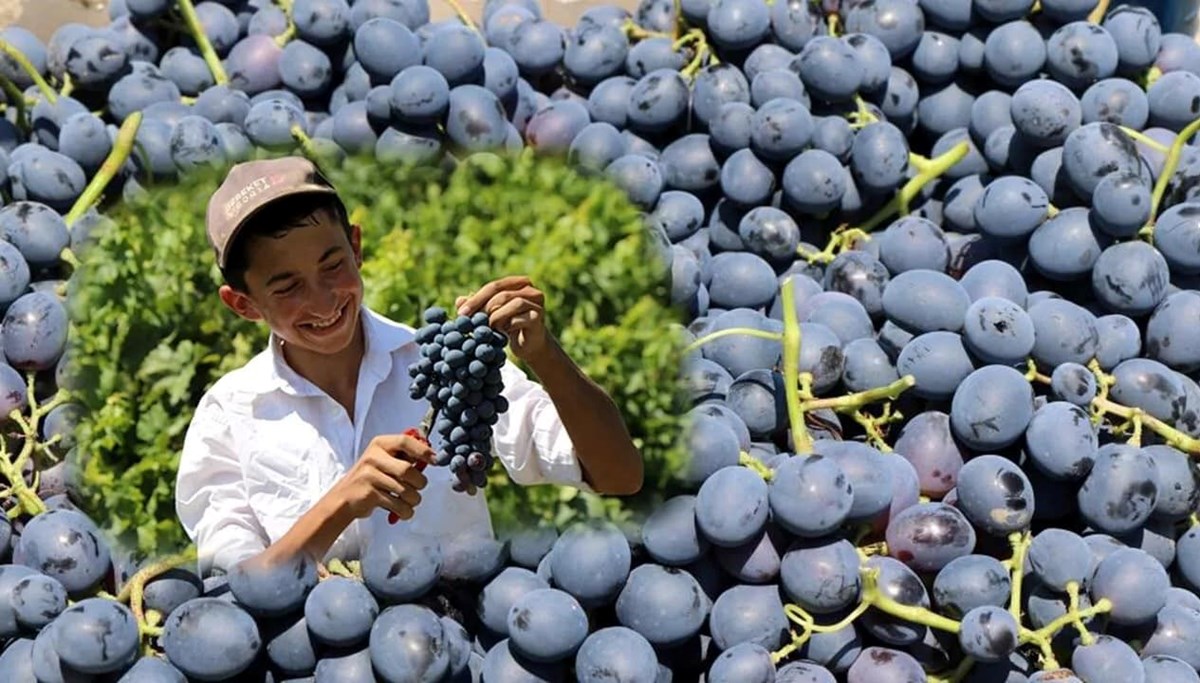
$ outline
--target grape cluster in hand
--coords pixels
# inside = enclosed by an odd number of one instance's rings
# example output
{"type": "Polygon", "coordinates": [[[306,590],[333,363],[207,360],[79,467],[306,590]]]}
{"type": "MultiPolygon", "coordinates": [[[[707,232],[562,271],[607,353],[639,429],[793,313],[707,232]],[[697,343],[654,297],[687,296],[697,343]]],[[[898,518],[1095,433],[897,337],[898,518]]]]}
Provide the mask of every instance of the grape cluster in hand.
{"type": "Polygon", "coordinates": [[[438,417],[434,424],[434,432],[442,437],[442,444],[437,450],[437,466],[448,466],[459,479],[453,486],[454,491],[466,491],[469,485],[482,488],[486,485],[487,472],[492,462],[491,445],[492,428],[508,406],[507,399],[501,395],[503,388],[501,368],[505,361],[504,349],[508,341],[504,334],[489,327],[487,314],[483,312],[450,320],[444,308],[433,306],[424,312],[423,319],[426,324],[418,331],[416,339],[421,345],[421,359],[410,366],[409,373],[413,380],[410,392],[412,398],[429,400],[438,417]]]}

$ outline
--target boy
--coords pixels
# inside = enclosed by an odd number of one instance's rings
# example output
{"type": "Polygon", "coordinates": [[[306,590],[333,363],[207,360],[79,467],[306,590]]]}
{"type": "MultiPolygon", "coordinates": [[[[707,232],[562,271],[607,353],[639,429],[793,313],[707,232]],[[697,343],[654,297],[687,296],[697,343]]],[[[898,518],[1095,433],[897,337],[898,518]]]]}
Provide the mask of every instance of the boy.
{"type": "MultiPolygon", "coordinates": [[[[244,366],[219,379],[203,396],[186,435],[176,485],[176,513],[197,547],[202,578],[250,558],[266,567],[303,553],[316,560],[358,557],[372,537],[408,529],[435,536],[473,533],[491,537],[493,532],[484,496],[451,490],[456,477],[445,467],[416,468],[417,461],[431,462],[434,450],[402,432],[420,422],[429,404],[409,397],[408,366],[420,358],[413,328],[382,317],[363,306],[361,231],[348,221],[344,205],[315,165],[300,156],[236,164],[209,201],[206,218],[207,235],[226,282],[218,292],[225,306],[245,319],[265,322],[271,330],[269,346],[244,366]],[[390,527],[389,512],[402,520],[390,527]]],[[[503,366],[504,392],[510,407],[493,427],[493,453],[518,484],[556,483],[605,494],[629,495],[642,485],[643,462],[612,399],[573,363],[544,324],[543,294],[524,276],[503,277],[456,301],[459,313],[488,312],[491,326],[507,334],[512,352],[527,363],[544,384],[537,384],[509,362],[503,366]]],[[[440,438],[429,435],[435,449],[440,438]]]]}

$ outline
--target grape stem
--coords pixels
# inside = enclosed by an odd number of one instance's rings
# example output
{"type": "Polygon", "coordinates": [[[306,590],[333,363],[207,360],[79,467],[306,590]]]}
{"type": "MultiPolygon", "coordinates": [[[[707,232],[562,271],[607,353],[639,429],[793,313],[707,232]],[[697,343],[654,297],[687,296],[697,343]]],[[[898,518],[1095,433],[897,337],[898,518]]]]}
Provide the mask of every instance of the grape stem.
{"type": "Polygon", "coordinates": [[[446,0],[447,4],[453,9],[460,20],[469,28],[478,34],[482,35],[482,32],[462,6],[457,0],[446,0]]]}
{"type": "Polygon", "coordinates": [[[838,412],[851,412],[871,403],[894,400],[900,396],[903,392],[915,385],[915,377],[911,375],[906,375],[895,381],[884,386],[836,397],[826,398],[814,398],[804,402],[804,410],[831,409],[838,412]]]}
{"type": "MultiPolygon", "coordinates": [[[[99,200],[106,187],[119,172],[130,156],[143,115],[139,110],[129,115],[122,123],[115,140],[112,150],[99,169],[70,210],[64,219],[67,225],[71,226],[92,206],[99,200]]],[[[74,267],[78,267],[78,261],[67,247],[60,256],[74,267]]]]}
{"type": "Polygon", "coordinates": [[[59,258],[70,266],[72,270],[78,270],[82,263],[70,248],[71,247],[65,247],[59,255],[59,258]]]}
{"type": "Polygon", "coordinates": [[[632,19],[626,19],[622,28],[627,37],[636,40],[642,40],[652,38],[666,38],[675,41],[679,39],[677,35],[673,35],[669,33],[648,30],[640,26],[632,19]]]}
{"type": "Polygon", "coordinates": [[[12,81],[0,74],[0,86],[7,97],[17,109],[17,124],[23,132],[28,133],[31,131],[31,124],[24,94],[12,81]]]}
{"type": "MultiPolygon", "coordinates": [[[[863,589],[864,599],[883,612],[907,621],[955,634],[961,630],[961,623],[918,606],[906,605],[895,601],[880,592],[876,582],[879,570],[863,568],[863,589]]],[[[1051,648],[1051,639],[1065,627],[1077,620],[1082,620],[1111,610],[1113,604],[1105,597],[1086,610],[1068,609],[1066,613],[1040,629],[1032,630],[1021,625],[1018,618],[1019,644],[1032,644],[1038,647],[1043,655],[1043,666],[1046,670],[1059,668],[1051,648]]],[[[1014,580],[1013,594],[1019,600],[1019,584],[1014,580]]],[[[1014,579],[1021,563],[1014,555],[1014,579]]]]}
{"type": "Polygon", "coordinates": [[[191,36],[195,42],[214,79],[215,84],[223,85],[228,83],[228,77],[220,60],[207,36],[196,12],[192,0],[177,0],[178,6],[186,23],[191,36]]]}
{"type": "MultiPolygon", "coordinates": [[[[1044,651],[1049,650],[1049,643],[1053,636],[1067,626],[1075,622],[1079,623],[1096,615],[1111,612],[1112,604],[1108,598],[1101,598],[1092,606],[1084,610],[1069,609],[1066,613],[1055,619],[1042,628],[1022,635],[1022,642],[1033,642],[1039,645],[1045,645],[1044,651]]],[[[1058,664],[1054,663],[1046,669],[1058,668],[1058,664]]]]}
{"type": "Polygon", "coordinates": [[[329,563],[327,569],[330,578],[334,576],[361,580],[361,576],[356,575],[355,571],[351,568],[339,558],[334,558],[329,563]]]}
{"type": "MultiPolygon", "coordinates": [[[[675,2],[676,20],[672,32],[655,31],[646,29],[640,26],[632,19],[626,19],[621,26],[623,32],[630,40],[639,41],[652,38],[670,39],[672,51],[678,52],[695,43],[695,52],[688,63],[680,72],[683,76],[691,80],[705,64],[719,64],[720,61],[710,46],[703,30],[696,28],[689,29],[683,19],[679,0],[675,2]]],[[[454,0],[447,0],[453,4],[454,0]]]]}
{"type": "Polygon", "coordinates": [[[870,234],[863,229],[850,227],[845,224],[834,230],[825,248],[817,252],[808,252],[802,245],[797,251],[799,255],[803,257],[810,263],[830,263],[838,253],[852,248],[860,241],[865,242],[871,239],[870,234]]]}
{"type": "Polygon", "coordinates": [[[69,394],[64,390],[58,391],[48,402],[39,405],[35,393],[35,373],[29,373],[27,393],[30,416],[27,418],[18,410],[11,411],[10,416],[22,431],[23,442],[21,450],[14,465],[18,471],[23,467],[25,463],[33,454],[38,445],[39,429],[40,420],[57,407],[67,402],[69,394]]]}
{"type": "Polygon", "coordinates": [[[683,35],[677,39],[674,40],[672,44],[672,51],[679,51],[690,43],[704,40],[704,36],[701,31],[693,29],[688,31],[683,35]]]}
{"type": "MultiPolygon", "coordinates": [[[[1094,425],[1099,425],[1103,419],[1104,415],[1104,411],[1101,406],[1100,401],[1107,401],[1111,387],[1115,384],[1115,377],[1104,372],[1100,366],[1098,360],[1094,359],[1087,366],[1095,378],[1097,385],[1097,397],[1092,406],[1092,420],[1094,425]]],[[[1049,379],[1045,381],[1049,384],[1049,379]]]]}
{"type": "Polygon", "coordinates": [[[888,547],[886,541],[880,541],[868,545],[856,547],[861,560],[864,562],[873,556],[886,556],[888,553],[888,547]]]}
{"type": "Polygon", "coordinates": [[[1079,594],[1080,586],[1078,582],[1074,581],[1069,581],[1066,587],[1069,598],[1069,606],[1068,613],[1076,617],[1072,622],[1079,634],[1081,643],[1085,646],[1092,645],[1095,641],[1095,636],[1088,631],[1081,618],[1078,618],[1079,608],[1079,594]]]}
{"type": "Polygon", "coordinates": [[[1019,625],[1022,617],[1021,604],[1024,563],[1025,557],[1032,539],[1028,532],[1014,532],[1008,537],[1013,551],[1010,569],[1012,573],[1011,582],[1012,590],[1009,611],[1019,625]]]}
{"type": "Polygon", "coordinates": [[[1052,381],[1050,377],[1040,373],[1037,368],[1036,363],[1030,358],[1027,362],[1027,370],[1024,376],[1025,376],[1026,380],[1031,382],[1036,381],[1046,384],[1050,384],[1052,381]]]}
{"type": "Polygon", "coordinates": [[[765,481],[771,481],[774,477],[774,471],[755,457],[744,451],[739,451],[739,464],[757,472],[765,481]]]}
{"type": "Polygon", "coordinates": [[[695,56],[689,64],[681,71],[681,75],[690,81],[694,80],[698,72],[706,65],[715,65],[720,64],[720,60],[708,45],[707,41],[701,38],[695,56]]]}
{"type": "MultiPolygon", "coordinates": [[[[783,281],[780,292],[784,330],[782,334],[750,328],[731,328],[704,335],[686,346],[685,353],[689,353],[712,341],[731,335],[744,335],[782,342],[782,354],[785,398],[793,447],[796,453],[811,453],[813,442],[805,421],[805,413],[828,408],[837,412],[854,414],[870,403],[893,400],[915,384],[915,377],[907,375],[888,385],[833,398],[817,398],[812,394],[812,374],[800,372],[799,363],[802,335],[795,307],[794,278],[790,276],[783,281]]],[[[890,421],[899,418],[889,416],[885,407],[885,417],[878,420],[890,421]]]]}
{"type": "Polygon", "coordinates": [[[163,630],[161,626],[163,619],[163,615],[154,609],[145,610],[145,630],[143,630],[142,624],[139,622],[139,632],[148,637],[143,645],[143,656],[154,656],[158,654],[154,647],[151,639],[161,636],[163,630]]]}
{"type": "Polygon", "coordinates": [[[911,202],[928,183],[943,175],[966,156],[970,151],[970,142],[964,141],[957,144],[946,152],[930,161],[919,155],[910,154],[910,160],[918,169],[918,174],[903,186],[897,196],[899,203],[899,212],[903,215],[907,215],[910,211],[909,206],[911,202]]]}
{"type": "Polygon", "coordinates": [[[886,425],[903,419],[903,415],[898,411],[893,414],[891,402],[884,402],[881,416],[876,417],[869,414],[864,410],[860,409],[853,412],[853,417],[858,424],[863,427],[868,439],[876,449],[886,453],[894,451],[886,441],[886,425]]]}
{"type": "Polygon", "coordinates": [[[857,94],[853,97],[856,105],[856,110],[848,115],[851,120],[851,127],[855,129],[860,129],[872,124],[878,122],[878,118],[870,111],[865,100],[857,94]]]}
{"type": "Polygon", "coordinates": [[[10,411],[9,417],[19,428],[22,441],[22,447],[15,460],[12,459],[6,440],[0,438],[0,472],[9,482],[9,496],[16,498],[17,503],[7,514],[9,519],[18,519],[23,513],[33,516],[44,512],[48,509],[36,492],[39,481],[38,473],[36,468],[32,487],[26,483],[21,471],[33,455],[38,445],[40,420],[65,401],[67,396],[66,392],[61,390],[50,400],[43,404],[38,404],[35,388],[36,372],[27,374],[27,403],[29,414],[28,420],[19,410],[10,411]]]}
{"type": "Polygon", "coordinates": [[[862,573],[864,601],[883,612],[911,623],[915,623],[958,635],[961,629],[961,623],[922,607],[907,605],[896,601],[887,596],[879,589],[877,581],[880,570],[871,568],[862,568],[862,573]]]}
{"type": "Polygon", "coordinates": [[[755,337],[775,341],[782,341],[784,336],[780,333],[776,333],[752,328],[739,328],[729,328],[708,334],[695,340],[687,345],[684,350],[685,354],[696,350],[708,343],[724,337],[742,335],[755,337]]]}
{"type": "Polygon", "coordinates": [[[1106,14],[1111,0],[1100,0],[1088,17],[1088,22],[1095,24],[1101,24],[1106,14]]]}
{"type": "Polygon", "coordinates": [[[788,276],[781,287],[783,322],[782,354],[785,396],[790,429],[797,454],[811,452],[812,442],[804,418],[804,408],[802,404],[799,381],[799,361],[802,339],[802,334],[795,306],[795,281],[793,276],[788,276]]]}
{"type": "MultiPolygon", "coordinates": [[[[1148,429],[1158,435],[1171,447],[1194,456],[1200,455],[1200,439],[1189,436],[1141,409],[1127,406],[1117,403],[1108,398],[1110,388],[1115,382],[1115,378],[1103,371],[1096,359],[1092,359],[1087,366],[1095,375],[1097,386],[1097,396],[1091,401],[1092,420],[1093,424],[1099,425],[1106,416],[1113,416],[1123,419],[1132,432],[1132,438],[1140,442],[1143,431],[1148,429]]],[[[1051,379],[1037,372],[1035,362],[1031,359],[1026,362],[1029,368],[1025,376],[1032,381],[1037,381],[1044,384],[1050,384],[1051,379]]]]}
{"type": "Polygon", "coordinates": [[[1144,413],[1141,409],[1133,408],[1132,413],[1127,423],[1130,427],[1131,434],[1127,443],[1132,446],[1136,447],[1140,447],[1142,442],[1142,425],[1144,413]]]}
{"type": "Polygon", "coordinates": [[[20,50],[6,40],[0,39],[0,50],[15,61],[22,70],[28,75],[50,104],[57,104],[58,94],[50,86],[28,59],[20,50]]]}
{"type": "Polygon", "coordinates": [[[69,73],[64,73],[63,80],[59,93],[60,97],[69,97],[74,89],[74,83],[69,73]]]}
{"type": "Polygon", "coordinates": [[[834,633],[851,625],[854,621],[868,610],[870,606],[868,602],[863,602],[842,620],[834,624],[828,625],[816,624],[813,617],[797,605],[791,604],[785,607],[785,614],[794,621],[800,619],[808,625],[808,629],[813,633],[834,633]]]}
{"type": "Polygon", "coordinates": [[[917,154],[910,154],[909,161],[918,172],[902,186],[890,201],[860,226],[853,228],[846,226],[840,227],[823,251],[808,254],[803,246],[796,251],[810,262],[828,263],[839,253],[854,244],[843,233],[851,233],[855,236],[870,232],[898,214],[902,216],[908,215],[910,203],[928,183],[940,177],[965,157],[970,151],[970,142],[962,141],[934,159],[927,159],[917,154]]]}
{"type": "Polygon", "coordinates": [[[800,634],[791,629],[792,641],[771,655],[775,664],[784,659],[803,646],[811,637],[815,633],[831,633],[836,632],[849,626],[870,608],[870,602],[863,601],[852,612],[839,622],[829,625],[820,625],[815,623],[815,619],[799,605],[791,603],[784,606],[784,611],[787,618],[797,624],[801,629],[800,634]]]}
{"type": "Polygon", "coordinates": [[[1169,153],[1170,147],[1165,145],[1135,129],[1125,126],[1118,127],[1128,136],[1159,153],[1164,155],[1169,153]]]}
{"type": "Polygon", "coordinates": [[[1147,90],[1163,75],[1163,71],[1158,66],[1151,66],[1145,73],[1143,80],[1143,89],[1147,90]]]}
{"type": "MultiPolygon", "coordinates": [[[[798,604],[785,604],[785,616],[799,628],[791,630],[791,641],[771,655],[776,664],[803,646],[813,634],[834,632],[847,627],[872,608],[906,622],[955,634],[961,632],[961,622],[920,606],[901,603],[886,595],[878,585],[880,569],[863,566],[860,570],[862,584],[858,606],[837,624],[818,626],[812,616],[798,604]]],[[[1012,557],[1004,563],[1011,571],[1012,603],[1010,610],[1018,624],[1018,646],[1033,645],[1040,651],[1043,669],[1050,670],[1059,668],[1051,646],[1052,638],[1065,627],[1072,626],[1086,633],[1083,621],[1095,615],[1111,611],[1113,605],[1106,597],[1084,611],[1079,609],[1079,585],[1074,583],[1066,586],[1071,599],[1065,614],[1036,630],[1021,625],[1020,605],[1024,559],[1031,541],[1030,532],[1010,533],[1009,538],[1013,551],[1012,557]]],[[[952,683],[962,680],[975,662],[968,657],[946,676],[930,676],[929,681],[952,683]]],[[[858,549],[864,563],[871,554],[887,554],[886,543],[858,549]]],[[[1095,641],[1088,633],[1083,639],[1085,645],[1095,641]]]]}
{"type": "Polygon", "coordinates": [[[194,545],[190,545],[180,553],[174,554],[143,567],[134,574],[113,599],[122,603],[128,603],[137,621],[140,634],[145,638],[158,637],[162,632],[162,628],[156,624],[149,621],[144,610],[144,592],[146,584],[154,578],[172,569],[184,566],[196,560],[198,551],[194,545]]]}
{"type": "Polygon", "coordinates": [[[279,7],[286,17],[287,25],[284,32],[274,38],[276,43],[280,48],[285,46],[296,36],[296,28],[293,17],[293,0],[274,0],[275,4],[279,7]]]}
{"type": "Polygon", "coordinates": [[[1151,199],[1151,206],[1150,219],[1145,227],[1138,233],[1153,243],[1154,228],[1159,209],[1167,188],[1178,167],[1183,150],[1187,145],[1188,140],[1200,130],[1200,117],[1187,125],[1179,134],[1172,143],[1166,157],[1163,168],[1155,185],[1151,199]]]}
{"type": "Polygon", "coordinates": [[[290,129],[291,138],[300,146],[303,153],[309,160],[318,163],[322,161],[322,156],[310,138],[299,124],[293,124],[290,129]]]}
{"type": "Polygon", "coordinates": [[[1200,454],[1200,441],[1181,432],[1153,416],[1137,408],[1132,408],[1098,397],[1093,401],[1105,412],[1131,421],[1137,415],[1137,421],[1134,426],[1136,434],[1140,434],[1142,428],[1148,428],[1164,439],[1167,444],[1179,450],[1195,455],[1200,454]]]}

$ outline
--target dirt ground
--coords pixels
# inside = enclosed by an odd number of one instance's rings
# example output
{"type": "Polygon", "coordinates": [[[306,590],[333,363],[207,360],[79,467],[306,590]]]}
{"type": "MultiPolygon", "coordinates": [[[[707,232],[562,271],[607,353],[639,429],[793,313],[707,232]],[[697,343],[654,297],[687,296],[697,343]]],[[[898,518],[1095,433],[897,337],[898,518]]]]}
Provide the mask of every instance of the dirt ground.
{"type": "MultiPolygon", "coordinates": [[[[107,0],[0,0],[0,26],[17,25],[28,29],[44,40],[48,40],[55,29],[64,23],[77,22],[89,25],[102,26],[108,23],[107,0]]],[[[637,0],[543,0],[542,5],[549,19],[561,25],[572,25],[580,15],[590,7],[601,4],[617,4],[631,8],[636,7],[637,0]]],[[[432,15],[435,20],[445,18],[454,14],[451,5],[445,0],[429,0],[432,15]]],[[[482,14],[483,0],[460,0],[463,7],[475,20],[482,14]]]]}

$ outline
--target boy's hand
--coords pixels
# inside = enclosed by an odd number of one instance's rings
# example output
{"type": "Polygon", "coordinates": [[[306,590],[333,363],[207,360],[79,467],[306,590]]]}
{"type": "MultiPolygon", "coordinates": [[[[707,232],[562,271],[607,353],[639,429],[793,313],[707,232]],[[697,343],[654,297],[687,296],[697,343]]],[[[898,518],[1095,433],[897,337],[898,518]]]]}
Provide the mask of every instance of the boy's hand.
{"type": "MultiPolygon", "coordinates": [[[[403,433],[404,436],[412,437],[416,439],[426,446],[430,446],[430,443],[419,429],[415,428],[408,428],[403,433]]],[[[394,512],[389,512],[388,519],[389,524],[393,525],[398,522],[400,518],[398,514],[394,512]]],[[[418,461],[415,465],[418,472],[423,472],[429,463],[422,461],[418,461]]]]}
{"type": "Polygon", "coordinates": [[[411,519],[421,499],[419,491],[427,485],[427,478],[420,470],[434,459],[434,453],[427,443],[417,437],[402,435],[382,435],[375,437],[355,464],[329,493],[338,497],[355,519],[369,516],[376,508],[384,508],[399,519],[411,519]]]}
{"type": "Polygon", "coordinates": [[[544,293],[535,287],[528,276],[517,275],[504,277],[488,283],[471,295],[458,297],[455,304],[460,315],[471,315],[479,311],[489,313],[489,326],[509,336],[509,344],[516,356],[526,361],[535,358],[546,349],[548,333],[545,326],[544,293]]]}

